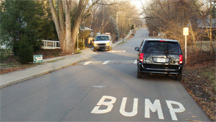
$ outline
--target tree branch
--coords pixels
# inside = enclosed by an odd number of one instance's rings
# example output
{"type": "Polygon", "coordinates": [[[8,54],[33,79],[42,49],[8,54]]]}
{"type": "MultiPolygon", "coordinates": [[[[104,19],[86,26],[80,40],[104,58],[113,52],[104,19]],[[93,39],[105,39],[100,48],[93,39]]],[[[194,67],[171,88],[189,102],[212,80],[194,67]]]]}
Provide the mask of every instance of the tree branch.
{"type": "Polygon", "coordinates": [[[60,32],[61,32],[58,18],[56,11],[53,4],[53,0],[49,0],[49,3],[52,15],[55,25],[58,36],[59,40],[62,40],[60,39],[61,37],[60,32]]]}
{"type": "Polygon", "coordinates": [[[101,0],[98,0],[94,2],[88,9],[85,13],[84,15],[85,17],[88,13],[89,15],[89,12],[93,6],[99,2],[101,0]]]}

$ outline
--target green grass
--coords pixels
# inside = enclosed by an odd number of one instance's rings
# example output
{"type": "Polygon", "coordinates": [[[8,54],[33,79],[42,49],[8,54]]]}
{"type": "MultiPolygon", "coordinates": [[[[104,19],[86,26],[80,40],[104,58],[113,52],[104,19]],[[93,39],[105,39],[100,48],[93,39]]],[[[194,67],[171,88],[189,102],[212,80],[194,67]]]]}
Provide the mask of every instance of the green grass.
{"type": "Polygon", "coordinates": [[[116,45],[120,45],[126,43],[126,41],[122,42],[121,42],[116,45]]]}
{"type": "Polygon", "coordinates": [[[83,52],[80,50],[75,50],[75,54],[79,54],[83,52]]]}
{"type": "Polygon", "coordinates": [[[202,77],[203,77],[207,80],[211,81],[212,82],[212,86],[216,92],[216,75],[215,68],[213,67],[210,68],[203,68],[203,70],[199,71],[198,74],[199,75],[202,77]]]}

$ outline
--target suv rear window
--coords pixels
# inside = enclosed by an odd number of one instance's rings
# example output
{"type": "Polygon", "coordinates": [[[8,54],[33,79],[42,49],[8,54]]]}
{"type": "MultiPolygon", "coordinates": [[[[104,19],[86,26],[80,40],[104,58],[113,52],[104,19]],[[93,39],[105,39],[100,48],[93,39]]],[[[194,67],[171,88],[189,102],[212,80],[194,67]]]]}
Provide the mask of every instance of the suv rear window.
{"type": "Polygon", "coordinates": [[[144,53],[166,53],[175,54],[179,54],[179,44],[176,42],[167,42],[151,41],[147,41],[145,42],[144,53]]]}
{"type": "Polygon", "coordinates": [[[109,40],[109,37],[107,36],[97,36],[95,39],[95,41],[98,41],[109,40]]]}

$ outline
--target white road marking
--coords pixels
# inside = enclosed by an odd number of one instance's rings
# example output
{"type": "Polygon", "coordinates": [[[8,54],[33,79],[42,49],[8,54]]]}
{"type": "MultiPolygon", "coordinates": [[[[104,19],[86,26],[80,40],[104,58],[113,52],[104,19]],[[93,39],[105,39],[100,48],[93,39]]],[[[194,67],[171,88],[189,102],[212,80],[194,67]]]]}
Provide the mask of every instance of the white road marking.
{"type": "Polygon", "coordinates": [[[99,88],[105,88],[107,86],[94,85],[96,86],[90,86],[88,87],[99,88]]]}
{"type": "Polygon", "coordinates": [[[89,61],[89,62],[84,63],[84,65],[87,65],[91,63],[93,61],[89,61]]]}
{"type": "Polygon", "coordinates": [[[121,114],[128,117],[132,117],[136,115],[137,114],[138,106],[138,98],[134,98],[134,100],[132,112],[126,112],[125,109],[126,105],[127,97],[124,97],[122,100],[121,106],[119,111],[120,111],[121,114]]]}
{"type": "Polygon", "coordinates": [[[184,106],[180,103],[175,101],[167,100],[166,101],[166,102],[170,112],[172,120],[178,120],[175,113],[178,113],[186,111],[185,110],[184,106]],[[172,104],[175,104],[179,106],[179,108],[174,108],[173,109],[172,104]]]}
{"type": "Polygon", "coordinates": [[[126,52],[126,50],[122,50],[122,52],[126,52]]]}
{"type": "Polygon", "coordinates": [[[86,65],[92,64],[93,66],[93,64],[96,65],[96,64],[100,65],[103,64],[101,65],[112,64],[137,64],[137,60],[109,60],[105,61],[91,61],[79,63],[79,64],[86,65]]]}
{"type": "Polygon", "coordinates": [[[107,64],[111,61],[109,59],[108,61],[106,61],[102,64],[107,64]]]}
{"type": "Polygon", "coordinates": [[[158,100],[156,99],[152,105],[151,101],[149,99],[145,99],[145,118],[150,118],[150,109],[152,112],[156,112],[157,111],[159,119],[164,119],[164,117],[162,112],[161,103],[160,105],[160,100],[158,100]]]}
{"type": "Polygon", "coordinates": [[[107,113],[111,111],[113,107],[113,105],[116,101],[116,98],[111,96],[103,96],[97,104],[97,106],[95,106],[91,112],[91,113],[96,114],[102,114],[107,113]],[[108,107],[105,109],[99,110],[99,109],[101,105],[104,105],[108,107]],[[107,99],[109,99],[109,101],[104,101],[107,99]]]}
{"type": "Polygon", "coordinates": [[[134,64],[137,64],[137,60],[136,61],[135,59],[134,64]]]}
{"type": "MultiPolygon", "coordinates": [[[[110,112],[114,106],[114,102],[115,103],[117,99],[115,97],[111,96],[102,96],[102,97],[97,104],[93,109],[91,112],[91,113],[96,114],[104,114],[110,112]],[[107,106],[106,109],[99,109],[101,105],[106,106],[107,106]]],[[[164,121],[164,117],[161,105],[160,100],[156,99],[153,104],[149,99],[145,99],[144,104],[144,118],[150,118],[150,112],[156,112],[157,110],[158,117],[161,121],[163,119],[164,121]]],[[[124,116],[128,117],[132,117],[136,115],[137,115],[138,111],[138,98],[134,98],[133,107],[131,112],[127,112],[125,111],[126,107],[127,97],[123,97],[120,107],[119,112],[124,116]]],[[[178,120],[176,116],[176,113],[180,113],[185,111],[185,109],[183,105],[179,102],[168,100],[166,100],[167,106],[169,109],[172,120],[178,120]],[[173,108],[172,104],[179,106],[179,108],[173,108]]]]}

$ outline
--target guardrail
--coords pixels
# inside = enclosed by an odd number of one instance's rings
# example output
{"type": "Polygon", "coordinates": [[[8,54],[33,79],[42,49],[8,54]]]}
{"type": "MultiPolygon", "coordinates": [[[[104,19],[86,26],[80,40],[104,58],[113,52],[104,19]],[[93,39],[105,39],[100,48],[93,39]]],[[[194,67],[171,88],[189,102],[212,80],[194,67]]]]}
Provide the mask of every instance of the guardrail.
{"type": "Polygon", "coordinates": [[[43,49],[61,49],[59,41],[47,40],[42,40],[43,44],[41,47],[43,49]]]}

